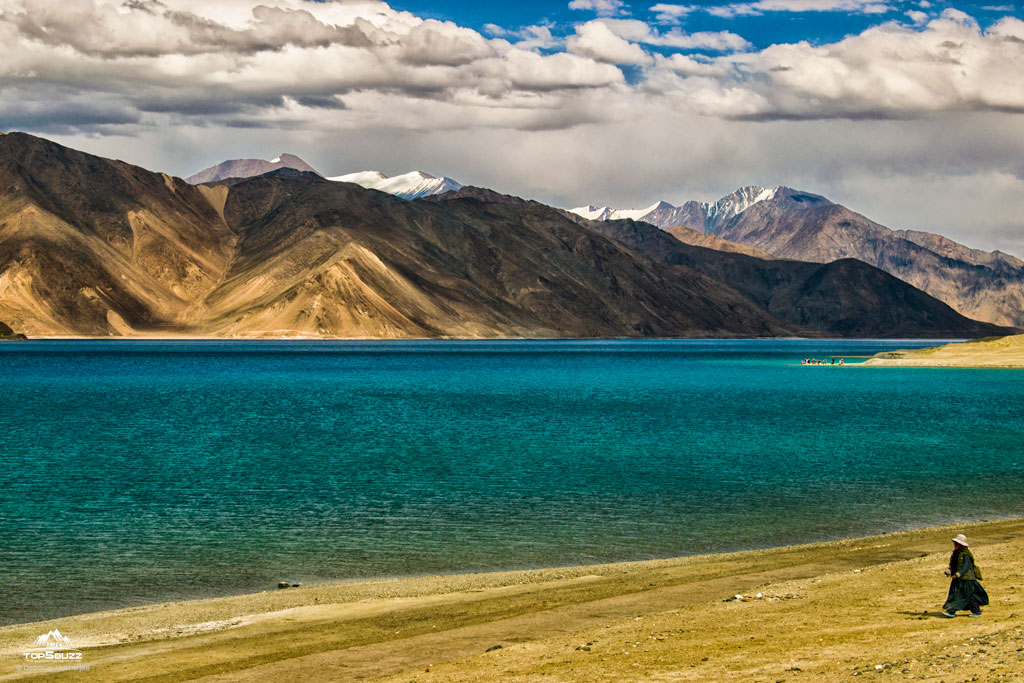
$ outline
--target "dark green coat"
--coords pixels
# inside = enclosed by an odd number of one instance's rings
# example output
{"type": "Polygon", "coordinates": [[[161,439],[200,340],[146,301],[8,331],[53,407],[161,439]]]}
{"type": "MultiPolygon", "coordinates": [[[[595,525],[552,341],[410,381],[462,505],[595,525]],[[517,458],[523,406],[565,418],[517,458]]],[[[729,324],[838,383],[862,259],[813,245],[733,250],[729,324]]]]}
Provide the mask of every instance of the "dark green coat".
{"type": "Polygon", "coordinates": [[[950,569],[953,570],[954,562],[956,566],[953,573],[960,574],[959,578],[953,578],[950,585],[948,596],[943,609],[953,612],[969,609],[973,612],[980,612],[980,607],[989,604],[989,598],[981,584],[976,578],[974,558],[969,549],[964,549],[957,555],[955,551],[950,560],[950,569]]]}

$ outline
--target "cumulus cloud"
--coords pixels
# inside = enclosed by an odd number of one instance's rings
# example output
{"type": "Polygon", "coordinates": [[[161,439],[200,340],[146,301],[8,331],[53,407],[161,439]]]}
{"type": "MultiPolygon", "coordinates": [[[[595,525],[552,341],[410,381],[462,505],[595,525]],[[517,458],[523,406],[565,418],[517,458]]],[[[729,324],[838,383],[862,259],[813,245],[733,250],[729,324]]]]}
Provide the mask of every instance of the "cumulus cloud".
{"type": "Polygon", "coordinates": [[[623,65],[644,65],[652,62],[652,57],[639,46],[623,38],[611,29],[608,24],[600,20],[595,20],[576,27],[576,34],[567,40],[568,51],[605,63],[623,65]]]}
{"type": "Polygon", "coordinates": [[[120,125],[125,131],[201,117],[204,126],[289,127],[311,126],[343,129],[373,120],[380,125],[419,127],[424,117],[398,103],[421,100],[448,103],[447,121],[463,125],[542,126],[547,119],[552,127],[572,126],[571,113],[579,110],[582,122],[594,116],[578,102],[581,90],[614,88],[623,81],[622,73],[609,62],[573,54],[533,55],[529,51],[557,48],[561,43],[546,26],[532,26],[491,39],[458,24],[416,17],[375,0],[339,0],[320,2],[301,0],[225,0],[216,4],[194,0],[0,0],[0,115],[6,128],[16,125],[40,131],[78,130],[97,133],[120,125]],[[397,105],[370,113],[358,110],[356,93],[377,92],[373,101],[393,99],[397,105]],[[26,102],[49,102],[49,112],[34,114],[26,102]],[[79,102],[81,92],[92,93],[79,102]]]}
{"type": "Polygon", "coordinates": [[[666,32],[660,32],[642,21],[626,19],[597,20],[605,25],[614,33],[620,37],[633,42],[657,46],[669,47],[686,50],[699,49],[722,52],[742,50],[751,47],[750,43],[740,36],[729,31],[684,33],[677,29],[666,32]]]}
{"type": "Polygon", "coordinates": [[[678,71],[679,79],[661,84],[669,95],[708,115],[759,119],[870,118],[911,118],[933,112],[959,110],[1024,111],[1024,52],[1020,51],[1024,22],[1008,16],[984,32],[971,17],[955,10],[948,10],[921,29],[893,23],[884,24],[834,44],[815,46],[805,42],[775,45],[758,52],[724,56],[708,63],[721,67],[720,78],[693,77],[693,69],[678,71]]]}
{"type": "Polygon", "coordinates": [[[915,10],[909,10],[904,13],[914,24],[920,25],[925,23],[929,20],[930,16],[928,13],[915,10]]]}
{"type": "Polygon", "coordinates": [[[594,11],[600,16],[612,16],[629,14],[625,8],[623,0],[571,0],[568,5],[569,9],[576,10],[585,10],[594,11]]]}
{"type": "MultiPolygon", "coordinates": [[[[68,126],[94,131],[97,127],[163,125],[169,120],[204,116],[203,125],[305,125],[344,129],[372,119],[378,125],[419,127],[423,120],[397,101],[445,102],[447,120],[462,125],[504,125],[536,128],[548,119],[555,128],[574,125],[566,112],[581,111],[580,123],[592,120],[599,108],[584,105],[587,97],[601,103],[614,96],[638,107],[662,106],[714,117],[765,120],[836,118],[911,118],[939,111],[1024,111],[1024,23],[1010,16],[983,30],[969,15],[951,8],[922,24],[887,22],[833,44],[791,43],[754,51],[744,38],[728,31],[687,33],[674,25],[665,31],[638,20],[606,17],[582,22],[564,40],[545,25],[511,31],[490,26],[489,37],[451,22],[425,20],[377,1],[235,0],[209,4],[194,0],[136,0],[128,5],[106,0],[0,0],[0,85],[4,102],[52,102],[52,113],[37,118],[37,128],[68,126]],[[371,112],[359,110],[360,101],[396,100],[396,105],[371,112]],[[618,67],[642,67],[630,86],[618,67]],[[103,108],[78,100],[84,91],[103,108]]],[[[801,0],[801,8],[869,8],[867,0],[801,0]]],[[[790,0],[760,0],[748,5],[781,12],[790,0]]],[[[27,113],[8,104],[10,121],[26,121],[27,113]]],[[[601,0],[587,7],[599,11],[622,10],[601,0]]]]}
{"type": "Polygon", "coordinates": [[[480,34],[470,29],[460,27],[451,22],[440,22],[428,19],[410,30],[402,42],[402,59],[408,63],[419,64],[447,65],[451,66],[465,64],[496,55],[495,51],[480,34]]]}
{"type": "MultiPolygon", "coordinates": [[[[539,50],[556,48],[564,42],[553,34],[550,26],[542,25],[530,25],[517,30],[510,30],[494,24],[485,24],[483,28],[489,35],[509,41],[509,46],[514,45],[520,49],[539,50]]],[[[497,49],[501,49],[504,45],[498,44],[497,49]]]]}
{"type": "Polygon", "coordinates": [[[684,5],[660,3],[653,5],[648,9],[655,14],[656,20],[660,23],[665,23],[678,24],[685,17],[699,8],[693,5],[684,5]]]}

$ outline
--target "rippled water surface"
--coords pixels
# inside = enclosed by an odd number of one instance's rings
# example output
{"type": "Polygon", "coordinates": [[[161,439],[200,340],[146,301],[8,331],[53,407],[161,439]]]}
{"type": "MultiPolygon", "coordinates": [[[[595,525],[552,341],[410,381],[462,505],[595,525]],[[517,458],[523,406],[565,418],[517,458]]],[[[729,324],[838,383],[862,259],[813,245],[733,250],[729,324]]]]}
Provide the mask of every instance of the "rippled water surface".
{"type": "Polygon", "coordinates": [[[919,342],[819,341],[392,342],[209,342],[40,341],[0,344],[0,567],[5,575],[0,624],[154,601],[266,589],[283,578],[294,582],[601,562],[769,546],[953,522],[1024,514],[1024,371],[801,367],[800,358],[863,355],[919,342]]]}

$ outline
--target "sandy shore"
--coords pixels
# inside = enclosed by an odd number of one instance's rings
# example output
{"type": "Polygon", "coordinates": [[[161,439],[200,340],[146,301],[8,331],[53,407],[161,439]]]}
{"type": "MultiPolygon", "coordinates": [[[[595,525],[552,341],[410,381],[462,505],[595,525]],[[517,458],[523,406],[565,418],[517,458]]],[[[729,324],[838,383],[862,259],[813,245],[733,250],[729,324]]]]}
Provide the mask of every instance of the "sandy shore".
{"type": "Polygon", "coordinates": [[[865,366],[907,367],[952,367],[975,368],[1011,368],[1024,369],[1024,335],[1010,336],[956,343],[916,350],[903,350],[880,353],[864,363],[865,366]]]}
{"type": "Polygon", "coordinates": [[[0,628],[0,679],[26,678],[68,681],[334,681],[357,680],[418,681],[665,681],[669,680],[820,681],[891,675],[949,681],[1024,679],[1024,518],[922,530],[835,542],[738,553],[586,567],[329,584],[217,599],[161,604],[0,628]],[[942,574],[953,532],[968,534],[992,601],[981,619],[939,617],[948,581],[942,574]],[[28,672],[18,669],[37,636],[55,628],[73,639],[90,671],[28,672]]]}

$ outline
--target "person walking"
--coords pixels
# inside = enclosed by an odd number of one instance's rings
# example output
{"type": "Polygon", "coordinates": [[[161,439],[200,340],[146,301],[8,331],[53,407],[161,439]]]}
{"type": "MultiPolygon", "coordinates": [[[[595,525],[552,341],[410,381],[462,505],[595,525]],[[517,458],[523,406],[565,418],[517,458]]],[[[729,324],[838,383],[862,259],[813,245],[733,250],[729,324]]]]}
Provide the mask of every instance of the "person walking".
{"type": "Polygon", "coordinates": [[[982,616],[981,607],[989,604],[989,597],[980,582],[981,574],[968,547],[968,541],[963,533],[952,539],[954,546],[945,575],[951,576],[951,582],[946,602],[943,606],[942,615],[949,618],[955,617],[957,611],[969,610],[971,618],[982,616]]]}

